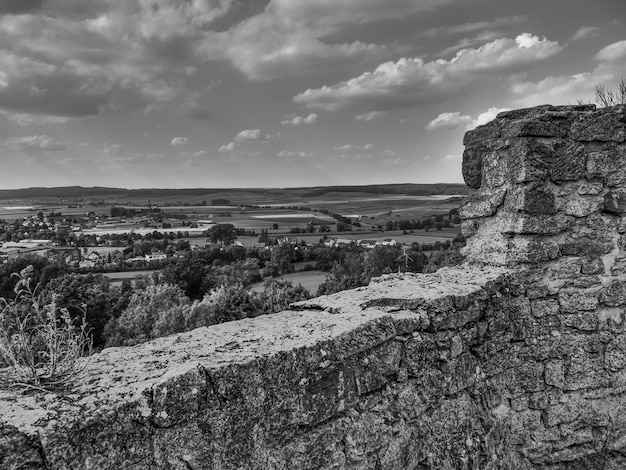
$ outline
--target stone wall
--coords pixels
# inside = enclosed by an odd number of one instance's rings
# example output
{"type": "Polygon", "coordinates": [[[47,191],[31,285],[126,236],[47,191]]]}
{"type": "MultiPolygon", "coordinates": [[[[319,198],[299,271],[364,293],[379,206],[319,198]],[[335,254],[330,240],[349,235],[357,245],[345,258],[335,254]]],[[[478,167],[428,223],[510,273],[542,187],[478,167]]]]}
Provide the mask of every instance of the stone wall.
{"type": "Polygon", "coordinates": [[[511,269],[510,279],[517,291],[509,307],[518,309],[514,319],[517,337],[500,357],[513,366],[516,376],[506,391],[511,423],[523,421],[524,431],[513,438],[518,450],[534,466],[555,466],[559,468],[626,468],[624,456],[626,440],[626,336],[624,332],[624,306],[626,302],[626,106],[595,110],[594,106],[541,107],[502,113],[492,122],[466,134],[463,167],[466,183],[473,189],[461,209],[464,234],[471,236],[465,249],[469,264],[501,265],[511,269]]]}
{"type": "Polygon", "coordinates": [[[495,121],[466,134],[463,174],[472,191],[462,208],[464,234],[471,235],[466,250],[467,264],[426,275],[389,275],[362,288],[302,302],[283,313],[204,328],[129,348],[110,348],[92,358],[86,381],[70,393],[56,395],[0,393],[0,469],[535,469],[626,468],[626,339],[623,316],[626,299],[626,147],[625,143],[626,107],[597,110],[589,106],[545,107],[501,113],[495,121]]]}

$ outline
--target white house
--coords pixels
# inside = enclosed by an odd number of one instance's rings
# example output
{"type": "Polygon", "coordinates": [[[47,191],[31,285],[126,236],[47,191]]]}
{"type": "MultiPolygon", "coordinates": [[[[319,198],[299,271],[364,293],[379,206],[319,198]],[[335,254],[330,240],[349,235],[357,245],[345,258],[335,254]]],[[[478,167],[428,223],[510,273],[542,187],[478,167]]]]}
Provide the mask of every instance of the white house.
{"type": "Polygon", "coordinates": [[[154,261],[165,260],[167,257],[167,255],[162,253],[153,253],[149,254],[145,254],[145,260],[148,262],[154,261]]]}

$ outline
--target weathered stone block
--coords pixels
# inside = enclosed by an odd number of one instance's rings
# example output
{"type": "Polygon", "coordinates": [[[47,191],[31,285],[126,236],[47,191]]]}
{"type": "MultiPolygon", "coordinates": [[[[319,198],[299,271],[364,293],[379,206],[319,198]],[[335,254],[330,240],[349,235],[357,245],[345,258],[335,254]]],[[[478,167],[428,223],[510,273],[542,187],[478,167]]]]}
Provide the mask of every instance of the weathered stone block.
{"type": "Polygon", "coordinates": [[[626,106],[616,106],[618,107],[604,108],[588,114],[581,114],[573,121],[571,129],[571,138],[577,141],[603,141],[624,142],[626,139],[626,106]]]}
{"type": "Polygon", "coordinates": [[[507,260],[508,244],[508,239],[504,237],[501,233],[480,231],[477,234],[468,239],[465,247],[461,251],[466,258],[468,262],[484,264],[484,260],[489,259],[489,264],[497,266],[506,264],[507,260]]]}
{"type": "Polygon", "coordinates": [[[544,214],[551,215],[556,213],[556,204],[554,194],[548,190],[537,187],[521,187],[509,191],[506,197],[505,208],[511,212],[523,212],[531,214],[544,214]]]}
{"type": "Polygon", "coordinates": [[[592,183],[584,181],[578,184],[577,189],[578,194],[583,195],[598,195],[602,193],[603,187],[602,183],[592,183]]]}
{"type": "Polygon", "coordinates": [[[520,137],[563,137],[568,131],[566,124],[566,121],[556,121],[536,119],[518,119],[510,122],[501,129],[501,135],[503,138],[520,137]]]}
{"type": "Polygon", "coordinates": [[[545,381],[547,385],[553,386],[558,388],[562,388],[565,380],[564,364],[564,360],[551,360],[546,363],[545,368],[545,381]]]}
{"type": "Polygon", "coordinates": [[[600,300],[603,305],[611,307],[616,307],[626,305],[626,280],[618,279],[614,279],[610,281],[609,285],[605,288],[600,297],[600,300]]]}
{"type": "Polygon", "coordinates": [[[575,421],[580,415],[580,409],[577,402],[572,401],[567,402],[549,407],[546,411],[545,422],[548,427],[554,426],[575,421]]]}
{"type": "Polygon", "coordinates": [[[600,274],[604,272],[604,264],[601,258],[596,256],[596,257],[587,256],[582,258],[581,263],[582,263],[581,268],[582,273],[587,275],[600,274]]]}
{"type": "Polygon", "coordinates": [[[588,352],[582,349],[581,345],[578,350],[573,351],[566,369],[565,382],[563,388],[565,390],[583,390],[585,389],[592,390],[608,386],[610,382],[610,378],[604,369],[604,361],[600,354],[588,352]]]}
{"type": "Polygon", "coordinates": [[[600,289],[596,288],[594,289],[563,289],[559,291],[558,296],[559,304],[563,312],[576,312],[594,310],[598,307],[598,297],[600,293],[600,289]]]}
{"type": "Polygon", "coordinates": [[[476,189],[480,188],[482,180],[482,160],[483,156],[481,150],[471,149],[467,148],[463,153],[462,166],[462,172],[464,180],[467,186],[476,189]]]}
{"type": "Polygon", "coordinates": [[[489,124],[481,125],[476,128],[465,133],[463,140],[463,145],[466,147],[471,147],[480,142],[487,140],[491,140],[496,139],[500,137],[500,132],[499,125],[497,121],[491,121],[489,124]]]}
{"type": "Polygon", "coordinates": [[[508,253],[507,260],[516,263],[536,263],[551,260],[557,258],[559,251],[559,247],[555,242],[533,238],[529,236],[520,235],[511,240],[508,253]]]}
{"type": "Polygon", "coordinates": [[[468,238],[471,237],[476,234],[476,233],[478,229],[478,223],[474,220],[464,220],[461,224],[461,233],[464,237],[468,238]]]}
{"type": "Polygon", "coordinates": [[[614,259],[613,263],[610,262],[610,258],[607,262],[607,266],[610,270],[610,274],[613,276],[620,276],[626,274],[626,256],[622,255],[617,255],[614,259]]]}
{"type": "Polygon", "coordinates": [[[488,190],[490,189],[480,189],[472,194],[462,202],[463,203],[459,209],[459,216],[463,219],[470,219],[492,216],[502,204],[506,193],[506,189],[488,190]]]}
{"type": "Polygon", "coordinates": [[[572,313],[565,315],[561,316],[561,322],[562,326],[563,326],[577,330],[588,332],[594,331],[598,329],[598,324],[599,320],[595,312],[586,312],[582,313],[572,313]]]}
{"type": "Polygon", "coordinates": [[[607,254],[613,249],[613,240],[611,239],[595,237],[592,234],[580,236],[576,234],[571,234],[560,244],[561,254],[568,256],[595,256],[607,254]]]}
{"type": "Polygon", "coordinates": [[[613,190],[605,194],[603,204],[604,210],[611,213],[617,214],[621,214],[626,213],[626,191],[622,190],[613,190]]]}
{"type": "Polygon", "coordinates": [[[626,216],[620,216],[620,217],[617,224],[617,231],[622,234],[625,233],[626,233],[626,216]]]}
{"type": "MultiPolygon", "coordinates": [[[[401,346],[398,342],[392,341],[355,356],[351,362],[351,374],[356,385],[356,393],[359,395],[367,394],[384,386],[388,382],[390,377],[398,373],[401,359],[401,346]]],[[[342,385],[345,390],[351,388],[342,385]]]]}
{"type": "Polygon", "coordinates": [[[556,145],[554,153],[551,159],[551,163],[549,172],[551,180],[555,182],[573,181],[581,179],[585,176],[587,155],[584,146],[578,143],[570,141],[556,145]]]}
{"type": "Polygon", "coordinates": [[[516,380],[519,387],[526,392],[533,392],[545,390],[544,376],[544,366],[542,363],[534,362],[528,362],[519,366],[516,372],[516,380]]]}
{"type": "Polygon", "coordinates": [[[500,112],[497,116],[498,119],[506,119],[510,120],[525,119],[545,119],[562,120],[569,119],[578,114],[591,112],[596,110],[596,105],[592,104],[578,104],[576,105],[564,105],[560,106],[546,105],[542,105],[529,108],[523,108],[500,112]]]}
{"type": "Polygon", "coordinates": [[[579,218],[588,216],[596,212],[599,212],[604,207],[606,207],[606,199],[604,200],[598,196],[582,196],[575,194],[566,199],[564,210],[566,214],[579,218]]]}
{"type": "Polygon", "coordinates": [[[508,145],[503,143],[488,151],[483,151],[482,168],[482,179],[481,186],[494,189],[499,188],[507,184],[508,164],[509,166],[507,151],[508,145]]]}
{"type": "Polygon", "coordinates": [[[512,141],[510,146],[506,149],[507,159],[508,178],[511,183],[516,184],[527,182],[540,181],[547,179],[550,173],[551,162],[554,151],[552,140],[542,140],[539,138],[519,138],[512,141]]]}
{"type": "Polygon", "coordinates": [[[553,299],[541,299],[537,300],[531,300],[531,311],[533,315],[538,318],[541,318],[545,316],[553,316],[558,314],[560,309],[558,301],[553,299]]]}
{"type": "Polygon", "coordinates": [[[589,152],[587,163],[587,172],[589,177],[601,179],[606,185],[621,187],[626,181],[626,170],[624,163],[626,160],[626,149],[622,146],[617,147],[613,145],[609,145],[599,150],[589,152]]]}
{"type": "Polygon", "coordinates": [[[612,371],[618,371],[626,366],[626,337],[621,336],[614,339],[606,345],[605,360],[605,366],[612,371]]]}
{"type": "Polygon", "coordinates": [[[551,280],[570,279],[579,276],[581,271],[582,261],[579,257],[562,257],[557,260],[549,264],[546,269],[546,279],[551,280]]]}
{"type": "Polygon", "coordinates": [[[552,215],[538,214],[520,214],[511,217],[506,226],[503,227],[503,233],[516,234],[539,235],[555,235],[565,231],[571,226],[572,218],[559,214],[552,215]]]}

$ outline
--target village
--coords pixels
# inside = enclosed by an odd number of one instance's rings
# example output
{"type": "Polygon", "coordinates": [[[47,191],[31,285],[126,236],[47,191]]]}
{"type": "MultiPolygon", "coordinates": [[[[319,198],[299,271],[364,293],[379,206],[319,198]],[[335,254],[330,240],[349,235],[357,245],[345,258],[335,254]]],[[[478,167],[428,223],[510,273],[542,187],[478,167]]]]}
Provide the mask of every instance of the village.
{"type": "MultiPolygon", "coordinates": [[[[218,225],[232,226],[235,236],[230,242],[237,246],[254,246],[258,248],[277,244],[282,245],[287,244],[336,248],[352,246],[371,249],[381,246],[399,246],[404,244],[392,237],[379,237],[385,230],[377,226],[376,238],[357,238],[361,233],[348,224],[352,220],[344,218],[339,222],[330,218],[316,225],[310,220],[301,228],[296,224],[283,225],[282,231],[276,223],[268,224],[257,218],[258,232],[253,228],[240,228],[222,222],[230,217],[230,212],[217,213],[215,219],[221,219],[218,223],[204,214],[194,219],[185,217],[164,217],[159,208],[125,208],[111,207],[109,215],[92,211],[66,216],[61,212],[52,212],[45,214],[41,211],[13,220],[0,220],[0,262],[24,256],[40,256],[76,269],[106,271],[153,268],[160,266],[169,259],[184,258],[190,250],[215,246],[223,246],[223,240],[210,240],[210,230],[218,225]]],[[[405,228],[408,221],[400,221],[395,224],[389,223],[384,227],[390,232],[399,227],[405,228]]],[[[450,218],[439,216],[438,219],[443,227],[451,227],[450,218]]],[[[359,218],[354,217],[356,228],[360,225],[359,218]]],[[[444,232],[443,240],[450,237],[444,232]]]]}

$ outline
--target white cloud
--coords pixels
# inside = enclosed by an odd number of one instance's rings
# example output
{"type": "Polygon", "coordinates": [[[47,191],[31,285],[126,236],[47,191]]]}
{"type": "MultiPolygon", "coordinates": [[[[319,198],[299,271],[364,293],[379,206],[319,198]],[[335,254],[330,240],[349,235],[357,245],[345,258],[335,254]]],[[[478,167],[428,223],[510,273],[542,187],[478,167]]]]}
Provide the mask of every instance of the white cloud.
{"type": "Polygon", "coordinates": [[[600,28],[593,26],[582,26],[575,32],[571,39],[572,41],[576,41],[590,37],[595,36],[600,32],[600,28]]]}
{"type": "Polygon", "coordinates": [[[66,117],[51,116],[41,115],[36,115],[24,113],[14,113],[4,112],[0,109],[0,113],[4,114],[9,121],[22,126],[26,126],[40,124],[58,124],[67,122],[70,119],[66,117]]]}
{"type": "Polygon", "coordinates": [[[482,31],[507,25],[516,24],[525,20],[525,16],[510,16],[497,18],[491,21],[485,21],[466,23],[455,25],[444,26],[431,28],[420,34],[421,36],[432,37],[443,35],[450,35],[465,34],[477,31],[482,31]]]}
{"type": "Polygon", "coordinates": [[[174,137],[171,142],[171,146],[185,146],[189,144],[189,139],[185,137],[174,137]]]}
{"type": "Polygon", "coordinates": [[[445,5],[453,0],[361,0],[272,0],[260,14],[249,17],[224,33],[211,32],[205,35],[201,49],[207,58],[227,60],[250,79],[261,80],[298,75],[305,76],[323,67],[327,70],[334,68],[346,69],[355,65],[376,63],[401,48],[396,45],[389,46],[359,41],[329,41],[324,39],[350,24],[366,24],[390,18],[402,18],[445,5]]]}
{"type": "Polygon", "coordinates": [[[439,130],[453,131],[465,128],[473,121],[472,117],[468,115],[462,115],[458,112],[448,112],[439,114],[438,116],[427,124],[426,129],[430,131],[439,130]]]}
{"type": "Polygon", "coordinates": [[[603,48],[594,55],[594,59],[598,62],[594,69],[569,75],[549,76],[537,81],[524,80],[520,77],[516,77],[509,83],[510,91],[513,95],[513,104],[518,107],[526,107],[549,103],[554,104],[571,104],[579,102],[593,102],[595,98],[595,90],[597,86],[603,86],[608,90],[617,89],[619,81],[624,73],[624,59],[626,59],[626,40],[613,43],[603,48]]]}
{"type": "Polygon", "coordinates": [[[347,145],[338,146],[333,148],[334,151],[338,151],[342,152],[352,150],[359,148],[351,144],[345,144],[347,145]]]}
{"type": "Polygon", "coordinates": [[[594,59],[604,62],[615,62],[622,61],[622,66],[626,57],[626,40],[622,40],[608,45],[599,51],[594,57],[594,59]]]}
{"type": "Polygon", "coordinates": [[[105,143],[102,152],[108,157],[107,161],[114,160],[122,160],[133,159],[128,154],[126,150],[122,145],[118,144],[111,144],[105,143]]]}
{"type": "Polygon", "coordinates": [[[382,154],[383,156],[388,157],[392,157],[396,155],[397,154],[393,151],[389,149],[387,149],[382,152],[382,154]]]}
{"type": "Polygon", "coordinates": [[[62,151],[67,149],[66,144],[56,140],[48,135],[35,135],[37,136],[17,137],[11,137],[5,140],[2,145],[5,148],[12,151],[62,151]]]}
{"type": "Polygon", "coordinates": [[[478,115],[478,117],[468,124],[467,129],[472,129],[480,125],[486,124],[496,118],[496,117],[500,112],[509,111],[511,108],[506,108],[490,107],[488,110],[478,115]]]}
{"type": "Polygon", "coordinates": [[[312,154],[301,151],[293,151],[281,150],[277,155],[278,157],[283,158],[307,158],[312,156],[312,154]]]}
{"type": "Polygon", "coordinates": [[[263,142],[265,143],[278,139],[282,136],[282,132],[275,132],[277,133],[270,134],[266,134],[264,137],[263,142]]]}
{"type": "Polygon", "coordinates": [[[254,140],[258,140],[261,135],[260,129],[250,129],[246,130],[241,130],[236,136],[234,140],[239,143],[254,140]]]}
{"type": "Polygon", "coordinates": [[[317,120],[319,116],[315,113],[311,113],[307,116],[290,116],[285,119],[281,121],[281,125],[286,126],[290,126],[309,125],[314,124],[317,120]]]}
{"type": "Polygon", "coordinates": [[[233,142],[230,142],[229,144],[223,145],[219,148],[219,152],[231,152],[235,150],[236,146],[237,145],[233,142]]]}
{"type": "Polygon", "coordinates": [[[211,154],[207,151],[205,150],[201,150],[196,152],[192,155],[195,157],[206,157],[210,155],[211,154]]]}
{"type": "Polygon", "coordinates": [[[361,121],[368,122],[382,117],[388,114],[384,111],[371,111],[373,112],[362,113],[364,114],[359,114],[355,116],[356,121],[361,121]]]}
{"type": "Polygon", "coordinates": [[[315,89],[309,89],[295,96],[292,101],[304,104],[310,108],[332,111],[345,108],[354,109],[368,108],[380,111],[397,108],[410,107],[418,104],[439,101],[456,94],[467,85],[477,80],[484,81],[490,77],[499,79],[503,76],[526,68],[531,64],[545,59],[559,52],[562,48],[558,43],[524,33],[513,39],[503,38],[492,41],[476,49],[465,49],[458,52],[455,57],[449,60],[441,59],[425,63],[422,58],[402,58],[395,62],[387,62],[380,65],[373,71],[336,84],[315,89]]]}
{"type": "Polygon", "coordinates": [[[609,90],[615,78],[617,71],[603,66],[600,66],[591,72],[584,72],[571,75],[549,76],[536,82],[517,80],[512,82],[510,88],[514,98],[513,104],[517,107],[527,107],[545,104],[573,104],[579,101],[592,102],[595,96],[595,87],[599,85],[606,85],[609,90]]]}
{"type": "Polygon", "coordinates": [[[368,143],[362,146],[350,144],[346,144],[341,146],[334,147],[333,150],[337,152],[362,151],[361,150],[369,151],[375,146],[371,143],[368,143]]]}
{"type": "Polygon", "coordinates": [[[487,111],[480,113],[475,119],[468,115],[461,115],[460,112],[441,113],[426,126],[426,130],[442,130],[451,131],[464,130],[462,131],[473,129],[478,126],[491,121],[496,117],[498,113],[509,110],[509,108],[490,107],[487,111]]]}

